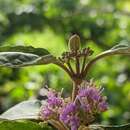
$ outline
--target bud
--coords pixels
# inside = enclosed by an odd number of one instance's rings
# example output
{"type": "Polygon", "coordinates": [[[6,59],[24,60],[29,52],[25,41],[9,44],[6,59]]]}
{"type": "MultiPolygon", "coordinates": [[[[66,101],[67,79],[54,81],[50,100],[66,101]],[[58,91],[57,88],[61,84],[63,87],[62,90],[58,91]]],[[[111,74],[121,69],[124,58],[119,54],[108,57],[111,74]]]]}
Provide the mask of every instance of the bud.
{"type": "Polygon", "coordinates": [[[75,51],[79,50],[80,46],[80,37],[79,36],[75,34],[76,35],[74,35],[70,37],[68,45],[70,50],[73,51],[75,51]]]}

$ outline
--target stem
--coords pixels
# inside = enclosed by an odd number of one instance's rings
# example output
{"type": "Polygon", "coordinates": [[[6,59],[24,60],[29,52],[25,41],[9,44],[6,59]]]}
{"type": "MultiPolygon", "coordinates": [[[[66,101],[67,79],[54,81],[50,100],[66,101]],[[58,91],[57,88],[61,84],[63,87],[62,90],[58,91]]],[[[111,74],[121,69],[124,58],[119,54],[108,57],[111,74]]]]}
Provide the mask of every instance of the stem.
{"type": "Polygon", "coordinates": [[[59,130],[68,130],[64,125],[57,121],[53,120],[49,120],[48,122],[52,125],[59,130]]]}
{"type": "Polygon", "coordinates": [[[78,84],[75,82],[73,82],[73,86],[72,95],[72,101],[74,101],[78,92],[78,84]]]}
{"type": "Polygon", "coordinates": [[[88,71],[91,67],[97,60],[97,58],[96,58],[92,60],[85,66],[84,72],[83,70],[82,76],[85,77],[87,75],[88,71]]]}
{"type": "Polygon", "coordinates": [[[62,126],[67,130],[69,130],[62,121],[59,121],[62,126]]]}
{"type": "Polygon", "coordinates": [[[60,67],[65,71],[66,71],[68,75],[69,75],[72,80],[73,80],[73,76],[69,70],[64,64],[59,61],[60,62],[57,62],[53,63],[60,67]]]}
{"type": "Polygon", "coordinates": [[[86,60],[86,56],[84,56],[82,67],[81,74],[84,72],[86,60]]]}
{"type": "Polygon", "coordinates": [[[70,70],[73,75],[75,74],[70,63],[70,61],[68,61],[67,64],[70,70]]]}
{"type": "Polygon", "coordinates": [[[80,66],[79,59],[80,58],[76,57],[76,67],[77,75],[79,75],[80,71],[80,66]]]}

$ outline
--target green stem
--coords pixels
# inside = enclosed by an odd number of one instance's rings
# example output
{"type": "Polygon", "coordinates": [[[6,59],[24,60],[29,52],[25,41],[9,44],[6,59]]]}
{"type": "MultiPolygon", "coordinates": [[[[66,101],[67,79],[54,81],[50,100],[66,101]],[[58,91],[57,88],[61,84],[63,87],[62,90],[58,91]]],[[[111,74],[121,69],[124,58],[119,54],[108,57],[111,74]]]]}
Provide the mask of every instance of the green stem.
{"type": "Polygon", "coordinates": [[[82,67],[81,74],[84,72],[86,60],[86,56],[83,57],[83,62],[82,67]]]}
{"type": "Polygon", "coordinates": [[[54,64],[58,66],[64,70],[70,77],[73,81],[73,75],[65,65],[59,61],[60,62],[55,62],[54,64]]]}
{"type": "Polygon", "coordinates": [[[78,76],[80,72],[80,66],[79,59],[80,58],[76,57],[76,71],[78,76]]]}
{"type": "Polygon", "coordinates": [[[73,82],[73,86],[72,95],[72,101],[74,101],[78,92],[78,84],[75,82],[73,82]]]}
{"type": "Polygon", "coordinates": [[[75,74],[70,63],[70,61],[68,61],[67,64],[73,76],[75,74]]]}

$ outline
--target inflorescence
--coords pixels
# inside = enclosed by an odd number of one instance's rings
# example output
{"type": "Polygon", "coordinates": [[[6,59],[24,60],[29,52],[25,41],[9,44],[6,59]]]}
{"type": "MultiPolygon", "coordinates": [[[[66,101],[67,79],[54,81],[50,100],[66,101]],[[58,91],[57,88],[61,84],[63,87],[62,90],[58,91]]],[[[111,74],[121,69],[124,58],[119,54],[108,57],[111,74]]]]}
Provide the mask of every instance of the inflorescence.
{"type": "Polygon", "coordinates": [[[88,82],[84,81],[81,85],[79,85],[78,93],[77,94],[74,101],[71,100],[71,98],[63,98],[61,97],[61,93],[57,93],[56,91],[52,90],[49,91],[46,105],[41,108],[40,117],[45,121],[51,120],[51,119],[62,122],[66,127],[72,130],[78,130],[78,128],[82,125],[88,125],[92,123],[95,119],[95,116],[107,110],[108,109],[108,105],[106,101],[106,97],[102,95],[103,89],[101,88],[96,87],[93,82],[88,82]]]}

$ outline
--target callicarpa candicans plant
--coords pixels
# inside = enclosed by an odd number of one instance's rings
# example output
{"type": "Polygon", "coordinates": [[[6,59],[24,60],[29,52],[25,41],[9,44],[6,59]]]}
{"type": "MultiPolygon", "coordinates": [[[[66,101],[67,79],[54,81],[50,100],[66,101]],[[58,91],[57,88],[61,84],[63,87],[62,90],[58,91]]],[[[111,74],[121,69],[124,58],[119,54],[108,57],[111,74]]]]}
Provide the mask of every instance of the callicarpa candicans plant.
{"type": "Polygon", "coordinates": [[[130,49],[129,45],[124,44],[120,44],[115,46],[110,49],[99,54],[94,57],[92,55],[94,51],[89,47],[81,49],[80,46],[80,37],[76,34],[69,38],[68,47],[68,51],[64,52],[60,57],[56,57],[51,54],[46,50],[42,48],[34,48],[30,46],[18,46],[12,47],[8,46],[0,47],[0,65],[15,68],[34,65],[42,65],[51,63],[56,65],[63,69],[69,76],[73,84],[71,94],[67,97],[63,97],[64,90],[59,91],[58,93],[55,89],[47,88],[46,92],[47,98],[46,100],[30,100],[22,102],[16,105],[5,112],[0,116],[0,120],[3,122],[0,125],[4,124],[4,130],[8,130],[9,127],[6,126],[7,122],[10,128],[15,128],[17,123],[18,130],[20,126],[22,129],[25,124],[30,127],[25,127],[29,130],[38,130],[49,129],[42,126],[49,125],[53,126],[53,129],[62,130],[130,130],[130,124],[121,125],[117,126],[112,126],[98,125],[94,123],[98,115],[110,109],[107,101],[107,97],[103,94],[104,88],[95,84],[93,80],[85,80],[86,77],[91,68],[98,60],[108,56],[117,55],[130,55],[130,49]],[[24,120],[24,123],[15,121],[20,119],[20,121],[24,120]],[[27,120],[32,120],[28,123],[27,120]]]}

